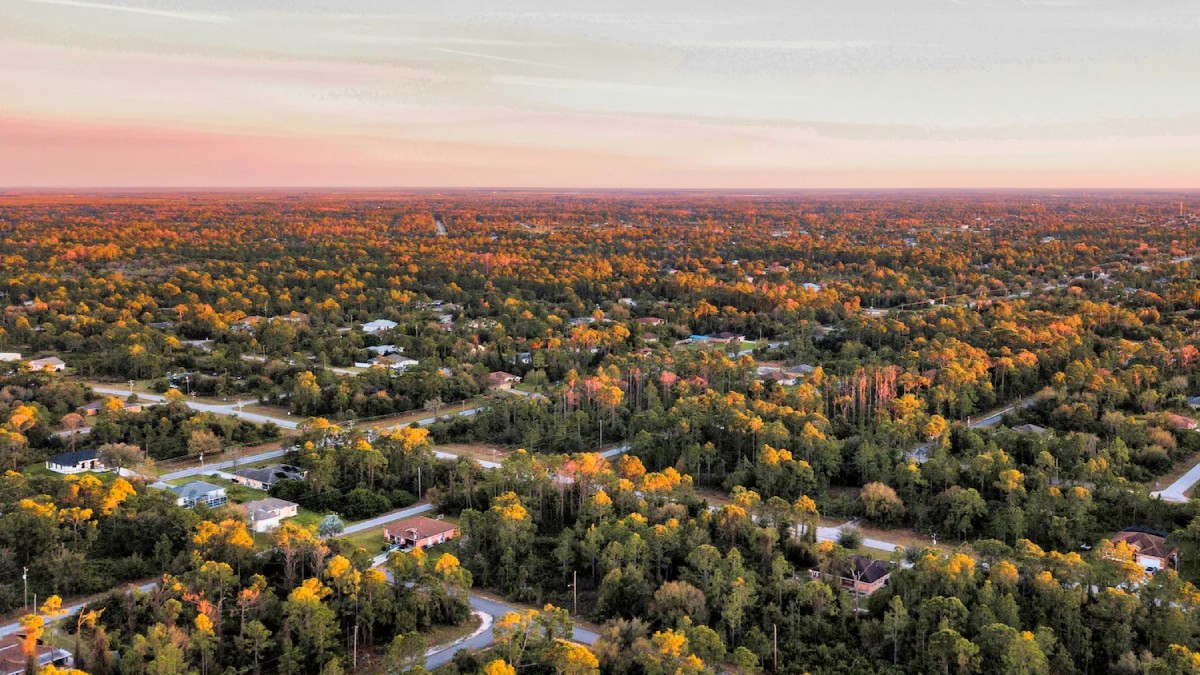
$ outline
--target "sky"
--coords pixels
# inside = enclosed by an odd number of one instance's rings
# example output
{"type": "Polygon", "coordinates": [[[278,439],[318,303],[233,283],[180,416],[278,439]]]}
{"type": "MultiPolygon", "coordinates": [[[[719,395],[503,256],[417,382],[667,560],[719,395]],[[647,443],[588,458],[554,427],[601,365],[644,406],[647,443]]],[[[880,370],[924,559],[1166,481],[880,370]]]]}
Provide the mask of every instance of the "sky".
{"type": "Polygon", "coordinates": [[[561,0],[0,0],[0,187],[441,187],[684,188],[1068,187],[1199,188],[1200,168],[1200,2],[1191,0],[613,0],[589,3],[561,0]]]}

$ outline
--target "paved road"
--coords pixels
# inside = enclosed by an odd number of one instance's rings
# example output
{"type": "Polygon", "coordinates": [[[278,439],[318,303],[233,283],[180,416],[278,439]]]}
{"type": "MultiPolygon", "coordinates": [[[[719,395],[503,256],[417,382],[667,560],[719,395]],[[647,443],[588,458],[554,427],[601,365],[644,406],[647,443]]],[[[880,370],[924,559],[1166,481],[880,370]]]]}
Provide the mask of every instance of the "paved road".
{"type": "MultiPolygon", "coordinates": [[[[1031,396],[1010,406],[979,419],[971,421],[968,425],[969,428],[985,428],[998,425],[1005,415],[1015,410],[1028,408],[1035,402],[1035,398],[1031,396]]],[[[927,443],[908,450],[906,457],[922,463],[928,460],[928,454],[931,444],[927,443]]]]}
{"type": "MultiPolygon", "coordinates": [[[[475,651],[485,648],[494,642],[493,629],[488,629],[470,639],[435,652],[427,656],[425,667],[431,670],[450,661],[457,652],[465,649],[475,651]]],[[[469,602],[472,609],[490,615],[494,620],[501,617],[508,612],[519,612],[526,608],[505,603],[471,593],[469,597],[469,602]]],[[[598,640],[599,635],[590,630],[576,626],[574,630],[573,639],[578,642],[589,645],[593,644],[598,640]]]]}
{"type": "MultiPolygon", "coordinates": [[[[295,418],[276,417],[238,410],[236,403],[226,404],[215,404],[201,403],[190,399],[185,401],[189,408],[199,411],[232,416],[249,421],[261,423],[273,423],[281,427],[289,429],[296,429],[302,421],[295,418]]],[[[128,389],[95,385],[90,385],[94,391],[105,394],[122,397],[128,396],[128,389]]],[[[138,392],[138,398],[158,403],[165,403],[167,399],[163,396],[138,392]]]]}
{"type": "Polygon", "coordinates": [[[187,468],[165,474],[160,477],[158,483],[194,476],[204,475],[241,465],[246,465],[261,461],[282,457],[288,453],[285,449],[279,448],[239,458],[187,468]]]}
{"type": "MultiPolygon", "coordinates": [[[[82,602],[78,602],[63,606],[65,613],[55,617],[50,617],[43,614],[43,618],[48,624],[58,621],[77,615],[88,603],[82,602]]],[[[0,626],[0,637],[7,636],[14,634],[21,630],[20,622],[15,622],[0,626]]],[[[137,587],[140,591],[148,591],[157,586],[158,581],[145,583],[137,587]]]]}
{"type": "Polygon", "coordinates": [[[1166,501],[1181,503],[1186,503],[1190,500],[1186,492],[1194,485],[1200,481],[1200,463],[1198,463],[1177,480],[1165,489],[1151,493],[1151,497],[1159,497],[1166,501]]]}
{"type": "Polygon", "coordinates": [[[373,518],[357,522],[346,526],[342,535],[352,534],[387,524],[391,522],[434,510],[433,503],[422,503],[407,508],[392,512],[373,518]]]}
{"type": "MultiPolygon", "coordinates": [[[[820,541],[829,541],[836,542],[841,533],[845,528],[853,526],[853,521],[850,521],[834,527],[817,527],[817,539],[820,541]]],[[[893,551],[904,550],[904,546],[888,541],[870,538],[863,538],[862,543],[864,546],[885,551],[893,551]]]]}

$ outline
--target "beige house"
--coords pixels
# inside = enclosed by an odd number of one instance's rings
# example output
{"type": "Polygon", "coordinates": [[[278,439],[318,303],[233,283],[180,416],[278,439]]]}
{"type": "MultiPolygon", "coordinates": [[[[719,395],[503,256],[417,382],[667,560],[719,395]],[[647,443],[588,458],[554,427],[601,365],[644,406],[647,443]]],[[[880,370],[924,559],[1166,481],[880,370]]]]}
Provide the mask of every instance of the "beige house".
{"type": "Polygon", "coordinates": [[[256,532],[268,532],[277,529],[283,520],[296,516],[298,512],[298,504],[285,500],[274,498],[267,498],[242,504],[239,508],[246,513],[251,529],[256,532]]]}

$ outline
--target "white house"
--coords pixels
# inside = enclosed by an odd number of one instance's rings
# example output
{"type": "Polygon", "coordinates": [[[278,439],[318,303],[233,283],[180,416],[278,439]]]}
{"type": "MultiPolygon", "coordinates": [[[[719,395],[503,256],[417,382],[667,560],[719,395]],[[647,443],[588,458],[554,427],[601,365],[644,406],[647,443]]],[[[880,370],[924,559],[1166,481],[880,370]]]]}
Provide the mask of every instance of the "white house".
{"type": "Polygon", "coordinates": [[[0,352],[0,362],[13,362],[21,360],[21,354],[17,352],[0,352]]]}
{"type": "Polygon", "coordinates": [[[396,370],[404,370],[410,367],[418,365],[418,361],[413,359],[395,355],[379,356],[371,360],[372,365],[376,365],[396,370]]]}
{"type": "Polygon", "coordinates": [[[169,488],[177,497],[177,505],[192,508],[199,504],[204,504],[210,507],[224,506],[228,500],[225,488],[200,481],[191,481],[183,485],[173,486],[169,488]]]}
{"type": "Polygon", "coordinates": [[[363,324],[362,329],[364,332],[374,334],[394,329],[399,325],[396,322],[385,319],[378,319],[373,321],[363,324]]]}
{"type": "Polygon", "coordinates": [[[62,474],[72,474],[91,471],[106,471],[107,469],[99,458],[97,449],[87,449],[61,453],[50,458],[46,462],[46,468],[54,472],[62,474]]]}
{"type": "Polygon", "coordinates": [[[65,362],[54,356],[32,360],[28,362],[31,369],[35,371],[39,371],[50,370],[55,372],[59,372],[65,370],[66,366],[65,362]]]}

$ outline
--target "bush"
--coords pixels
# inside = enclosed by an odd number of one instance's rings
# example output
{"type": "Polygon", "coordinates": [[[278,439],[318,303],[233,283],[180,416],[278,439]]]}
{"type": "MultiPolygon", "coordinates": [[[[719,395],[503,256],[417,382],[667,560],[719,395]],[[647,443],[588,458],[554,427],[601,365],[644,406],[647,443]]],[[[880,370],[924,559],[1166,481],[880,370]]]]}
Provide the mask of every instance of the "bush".
{"type": "Polygon", "coordinates": [[[386,496],[364,488],[356,488],[342,497],[339,511],[347,518],[351,520],[360,520],[368,518],[384,513],[390,509],[391,504],[386,496]]]}

